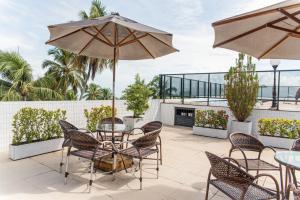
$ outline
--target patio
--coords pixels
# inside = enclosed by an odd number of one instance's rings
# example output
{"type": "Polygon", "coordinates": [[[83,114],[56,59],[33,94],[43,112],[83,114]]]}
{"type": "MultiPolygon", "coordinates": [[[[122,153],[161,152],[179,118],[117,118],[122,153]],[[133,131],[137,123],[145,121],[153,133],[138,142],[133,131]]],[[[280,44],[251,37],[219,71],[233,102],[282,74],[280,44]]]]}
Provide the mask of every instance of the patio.
{"type": "MultiPolygon", "coordinates": [[[[73,199],[103,200],[110,199],[166,199],[170,200],[181,199],[204,199],[205,195],[207,177],[210,165],[204,153],[205,151],[209,151],[219,155],[227,156],[229,151],[230,145],[229,141],[192,135],[192,130],[188,128],[165,126],[161,134],[163,142],[164,163],[160,168],[160,176],[157,181],[154,169],[146,169],[153,167],[151,163],[155,164],[155,161],[145,161],[144,172],[145,170],[144,187],[142,191],[139,190],[139,182],[137,178],[130,173],[120,172],[116,174],[116,180],[112,182],[112,176],[98,173],[92,189],[91,193],[87,193],[88,174],[82,174],[71,175],[67,185],[64,185],[64,175],[59,173],[60,152],[51,153],[17,161],[12,161],[8,159],[8,153],[0,153],[0,176],[2,180],[0,183],[0,199],[10,200],[15,199],[30,200],[41,199],[45,200],[50,199],[54,200],[73,199]]],[[[71,171],[82,169],[84,164],[76,158],[72,156],[71,160],[71,171]]],[[[221,192],[217,192],[212,186],[210,192],[210,199],[227,199],[221,192]]],[[[274,162],[272,152],[267,149],[263,156],[266,159],[274,162]]],[[[271,172],[278,180],[279,174],[271,172]]]]}

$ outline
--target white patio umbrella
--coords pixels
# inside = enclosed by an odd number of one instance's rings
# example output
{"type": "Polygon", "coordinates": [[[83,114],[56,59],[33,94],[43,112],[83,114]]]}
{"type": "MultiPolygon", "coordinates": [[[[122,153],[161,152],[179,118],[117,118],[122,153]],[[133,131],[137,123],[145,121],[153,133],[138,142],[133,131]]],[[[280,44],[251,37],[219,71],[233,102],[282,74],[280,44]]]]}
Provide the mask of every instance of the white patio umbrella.
{"type": "Polygon", "coordinates": [[[112,111],[113,115],[112,136],[114,143],[114,129],[115,107],[115,69],[117,60],[129,60],[152,59],[178,51],[172,45],[172,34],[144,25],[115,13],[111,15],[88,20],[84,20],[48,26],[50,33],[50,38],[46,43],[69,51],[79,55],[83,55],[91,57],[113,59],[113,90],[112,111]]]}
{"type": "Polygon", "coordinates": [[[220,47],[237,51],[253,56],[259,59],[300,59],[300,0],[289,0],[274,5],[243,14],[239,15],[215,22],[212,25],[215,31],[215,38],[214,47],[220,47]]]}

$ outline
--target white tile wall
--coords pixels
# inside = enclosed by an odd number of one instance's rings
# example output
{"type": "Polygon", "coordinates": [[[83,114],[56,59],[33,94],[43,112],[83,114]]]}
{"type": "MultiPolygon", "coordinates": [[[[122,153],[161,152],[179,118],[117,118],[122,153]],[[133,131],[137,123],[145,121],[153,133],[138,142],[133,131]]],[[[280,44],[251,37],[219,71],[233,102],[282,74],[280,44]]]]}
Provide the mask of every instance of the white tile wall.
{"type": "MultiPolygon", "coordinates": [[[[90,109],[97,106],[104,105],[111,105],[111,100],[104,100],[102,101],[44,101],[22,102],[0,102],[0,151],[7,151],[12,139],[12,121],[14,114],[24,107],[43,108],[49,110],[62,109],[67,111],[67,120],[79,127],[86,127],[86,119],[84,116],[84,109],[90,109]]],[[[140,122],[141,124],[149,121],[156,120],[160,119],[160,100],[150,100],[150,107],[145,114],[143,121],[140,122]]],[[[117,100],[116,103],[117,112],[117,116],[122,118],[124,116],[133,114],[126,110],[126,106],[122,100],[117,100]]]]}

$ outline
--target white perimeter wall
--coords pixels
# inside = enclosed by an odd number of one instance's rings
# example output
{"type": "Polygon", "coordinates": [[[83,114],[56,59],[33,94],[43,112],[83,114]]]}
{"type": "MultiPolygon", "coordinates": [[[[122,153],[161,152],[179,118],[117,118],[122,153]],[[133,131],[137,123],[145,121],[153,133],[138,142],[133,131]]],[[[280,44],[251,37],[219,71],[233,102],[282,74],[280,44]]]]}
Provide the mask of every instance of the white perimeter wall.
{"type": "MultiPolygon", "coordinates": [[[[161,120],[164,124],[169,125],[174,125],[175,106],[176,107],[183,107],[194,108],[200,110],[207,110],[209,109],[214,110],[226,110],[229,115],[229,120],[235,119],[234,118],[231,112],[228,107],[212,106],[198,106],[188,105],[176,104],[162,103],[161,106],[161,120]]],[[[253,123],[253,133],[254,135],[258,133],[258,129],[257,124],[259,119],[262,118],[279,118],[296,119],[300,120],[300,112],[286,111],[275,111],[269,110],[255,109],[247,120],[252,121],[253,123]]]]}
{"type": "MultiPolygon", "coordinates": [[[[102,105],[111,105],[111,100],[105,100],[103,101],[43,101],[21,102],[0,102],[0,151],[7,151],[12,139],[12,123],[14,114],[18,112],[21,108],[26,107],[39,108],[43,108],[47,110],[62,109],[66,111],[67,120],[75,125],[79,127],[86,127],[86,119],[84,116],[84,109],[89,109],[102,105]]],[[[142,124],[151,121],[160,119],[160,100],[150,100],[150,107],[145,114],[143,121],[138,122],[142,124]]],[[[127,115],[132,115],[132,113],[127,111],[123,100],[116,100],[117,116],[121,118],[127,115]]]]}

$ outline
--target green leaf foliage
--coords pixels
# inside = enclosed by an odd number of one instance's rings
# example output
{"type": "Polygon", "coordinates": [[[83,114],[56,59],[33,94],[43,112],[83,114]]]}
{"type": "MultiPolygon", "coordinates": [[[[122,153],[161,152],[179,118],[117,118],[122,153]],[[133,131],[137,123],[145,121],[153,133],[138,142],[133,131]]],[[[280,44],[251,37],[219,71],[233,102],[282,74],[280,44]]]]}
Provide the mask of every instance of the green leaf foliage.
{"type": "Polygon", "coordinates": [[[145,112],[149,107],[148,101],[151,94],[152,93],[145,83],[145,81],[140,78],[139,74],[138,73],[135,77],[135,82],[127,87],[123,92],[123,98],[126,100],[127,110],[133,111],[133,118],[137,118],[144,114],[145,112]]]}
{"type": "MultiPolygon", "coordinates": [[[[84,111],[84,114],[87,120],[87,129],[93,132],[95,132],[97,128],[97,125],[105,118],[112,117],[112,107],[110,106],[99,106],[101,107],[96,107],[92,108],[89,112],[86,108],[84,111]]],[[[116,113],[116,110],[115,111],[116,113]]]]}
{"type": "Polygon", "coordinates": [[[224,110],[217,111],[211,110],[198,110],[196,111],[195,120],[195,126],[200,127],[204,127],[217,129],[221,129],[225,130],[227,129],[228,117],[228,116],[224,110]]]}
{"type": "Polygon", "coordinates": [[[260,135],[267,136],[282,137],[286,138],[295,139],[300,137],[300,120],[293,120],[278,118],[261,118],[258,122],[258,126],[260,135]]]}
{"type": "Polygon", "coordinates": [[[255,64],[252,63],[252,58],[248,55],[246,64],[244,64],[245,55],[241,53],[236,61],[236,66],[230,68],[229,72],[224,76],[225,82],[225,93],[229,106],[235,117],[238,121],[243,122],[249,117],[256,103],[257,95],[259,87],[259,84],[257,72],[255,72],[255,64]]]}
{"type": "Polygon", "coordinates": [[[58,109],[59,110],[50,111],[43,109],[25,107],[16,113],[13,118],[13,139],[12,144],[15,145],[30,143],[37,141],[43,141],[62,137],[63,133],[59,125],[59,120],[66,120],[66,111],[58,109]]]}

